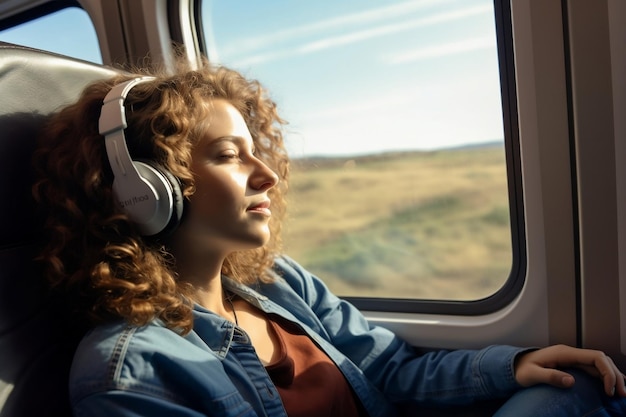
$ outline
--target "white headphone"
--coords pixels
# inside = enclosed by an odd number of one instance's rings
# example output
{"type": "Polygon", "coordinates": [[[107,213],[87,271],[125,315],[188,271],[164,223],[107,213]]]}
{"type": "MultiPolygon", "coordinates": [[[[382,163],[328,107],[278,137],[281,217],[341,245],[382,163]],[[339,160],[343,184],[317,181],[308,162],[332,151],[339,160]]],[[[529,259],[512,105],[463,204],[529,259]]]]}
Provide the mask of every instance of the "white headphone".
{"type": "Polygon", "coordinates": [[[149,161],[133,161],[129,153],[124,134],[124,130],[127,126],[125,113],[124,102],[130,90],[138,84],[155,79],[151,77],[139,77],[114,86],[106,96],[104,100],[99,121],[99,133],[104,136],[107,156],[114,176],[113,191],[120,205],[130,219],[137,227],[140,233],[145,236],[153,236],[171,231],[177,226],[182,216],[183,208],[183,198],[178,179],[168,171],[149,161]]]}

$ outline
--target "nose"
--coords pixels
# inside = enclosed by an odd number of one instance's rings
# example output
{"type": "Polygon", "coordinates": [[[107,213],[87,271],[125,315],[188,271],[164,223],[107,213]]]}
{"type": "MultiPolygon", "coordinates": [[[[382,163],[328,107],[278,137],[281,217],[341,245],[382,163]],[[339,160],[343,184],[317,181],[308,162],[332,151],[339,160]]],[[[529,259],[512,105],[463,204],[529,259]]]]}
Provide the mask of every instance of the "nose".
{"type": "Polygon", "coordinates": [[[273,187],[279,182],[279,178],[277,174],[266,164],[260,159],[256,159],[255,162],[256,162],[253,173],[250,178],[250,184],[252,188],[256,190],[263,191],[268,190],[273,187]]]}

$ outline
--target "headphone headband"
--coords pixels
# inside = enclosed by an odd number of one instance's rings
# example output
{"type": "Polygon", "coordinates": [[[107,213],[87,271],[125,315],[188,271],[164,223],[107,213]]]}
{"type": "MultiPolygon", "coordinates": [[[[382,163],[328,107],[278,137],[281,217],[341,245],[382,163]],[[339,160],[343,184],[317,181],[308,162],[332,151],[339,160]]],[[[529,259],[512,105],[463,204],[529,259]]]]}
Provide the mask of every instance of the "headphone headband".
{"type": "Polygon", "coordinates": [[[127,126],[124,105],[125,99],[132,88],[141,83],[154,80],[155,77],[142,77],[134,78],[114,86],[105,97],[103,101],[103,105],[99,122],[99,133],[104,136],[118,130],[124,130],[127,126]]]}
{"type": "Polygon", "coordinates": [[[132,159],[128,150],[123,131],[127,126],[124,104],[126,98],[131,89],[137,85],[154,79],[154,77],[139,77],[124,82],[114,86],[104,98],[99,121],[99,133],[104,136],[110,165],[116,179],[120,175],[125,176],[132,173],[136,170],[132,163],[132,159]]]}

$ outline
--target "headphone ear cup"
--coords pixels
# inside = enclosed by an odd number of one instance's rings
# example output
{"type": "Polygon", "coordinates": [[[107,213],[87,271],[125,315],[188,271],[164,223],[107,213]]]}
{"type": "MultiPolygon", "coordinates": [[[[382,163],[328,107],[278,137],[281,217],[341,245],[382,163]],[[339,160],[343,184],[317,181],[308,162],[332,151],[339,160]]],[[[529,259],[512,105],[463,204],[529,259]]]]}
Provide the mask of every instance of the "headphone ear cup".
{"type": "Polygon", "coordinates": [[[136,223],[142,234],[153,237],[162,237],[172,232],[177,227],[181,220],[183,213],[184,200],[180,182],[177,177],[164,168],[150,161],[141,160],[132,161],[142,179],[149,183],[155,192],[157,204],[156,214],[153,218],[143,222],[136,223]],[[171,207],[169,203],[171,200],[171,207]]]}
{"type": "Polygon", "coordinates": [[[171,188],[173,199],[173,211],[170,220],[163,230],[163,231],[158,234],[162,237],[168,235],[176,229],[182,220],[184,212],[184,197],[182,192],[182,188],[180,180],[168,170],[161,166],[153,163],[148,164],[158,171],[169,181],[171,188]]]}

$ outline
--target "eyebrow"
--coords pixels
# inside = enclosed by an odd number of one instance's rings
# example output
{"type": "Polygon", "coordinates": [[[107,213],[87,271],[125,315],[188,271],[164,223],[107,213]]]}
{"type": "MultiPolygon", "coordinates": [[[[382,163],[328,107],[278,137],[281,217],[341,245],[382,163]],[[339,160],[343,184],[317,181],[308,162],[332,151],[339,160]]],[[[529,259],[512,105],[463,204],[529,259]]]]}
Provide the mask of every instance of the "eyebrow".
{"type": "Polygon", "coordinates": [[[239,143],[246,142],[246,139],[240,136],[230,135],[225,135],[227,136],[223,136],[219,137],[212,141],[212,143],[218,143],[226,141],[235,142],[239,143]]]}
{"type": "MultiPolygon", "coordinates": [[[[249,141],[247,139],[240,136],[230,135],[219,137],[210,142],[208,146],[216,145],[225,142],[230,142],[234,143],[238,146],[246,145],[249,141]]],[[[256,150],[256,146],[253,139],[251,142],[251,151],[254,153],[256,150]]]]}

